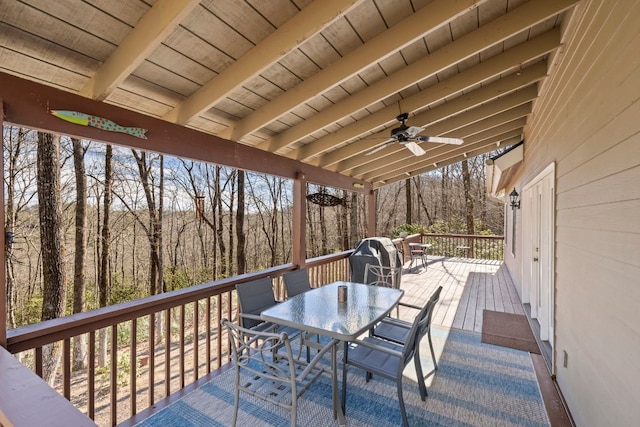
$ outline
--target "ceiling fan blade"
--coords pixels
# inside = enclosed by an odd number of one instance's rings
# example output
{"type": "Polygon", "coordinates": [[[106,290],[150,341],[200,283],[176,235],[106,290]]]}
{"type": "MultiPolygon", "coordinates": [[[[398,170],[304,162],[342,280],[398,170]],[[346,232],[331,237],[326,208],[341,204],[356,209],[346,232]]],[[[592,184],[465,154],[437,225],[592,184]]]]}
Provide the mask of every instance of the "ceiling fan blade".
{"type": "Polygon", "coordinates": [[[416,136],[416,135],[424,130],[424,128],[415,126],[410,126],[404,132],[406,136],[410,138],[416,136]]]}
{"type": "Polygon", "coordinates": [[[394,141],[390,141],[375,148],[365,153],[365,156],[371,155],[379,151],[380,151],[390,145],[394,144],[396,142],[394,141]]]}
{"type": "Polygon", "coordinates": [[[415,156],[421,156],[425,154],[426,152],[416,143],[412,141],[410,141],[404,144],[406,148],[410,150],[415,156]]]}
{"type": "Polygon", "coordinates": [[[459,145],[463,144],[463,139],[457,138],[440,137],[424,136],[417,136],[416,139],[422,142],[428,142],[441,143],[459,145]]]}

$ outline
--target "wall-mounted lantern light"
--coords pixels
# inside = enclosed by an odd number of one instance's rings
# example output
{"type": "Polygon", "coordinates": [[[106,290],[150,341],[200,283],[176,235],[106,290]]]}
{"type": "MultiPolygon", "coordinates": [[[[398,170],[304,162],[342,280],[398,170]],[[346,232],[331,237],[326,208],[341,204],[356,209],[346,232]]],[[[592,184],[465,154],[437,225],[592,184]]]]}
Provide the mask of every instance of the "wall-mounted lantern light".
{"type": "Polygon", "coordinates": [[[512,208],[512,210],[519,209],[520,207],[520,202],[519,195],[514,187],[513,191],[509,194],[510,201],[510,205],[512,208]]]}

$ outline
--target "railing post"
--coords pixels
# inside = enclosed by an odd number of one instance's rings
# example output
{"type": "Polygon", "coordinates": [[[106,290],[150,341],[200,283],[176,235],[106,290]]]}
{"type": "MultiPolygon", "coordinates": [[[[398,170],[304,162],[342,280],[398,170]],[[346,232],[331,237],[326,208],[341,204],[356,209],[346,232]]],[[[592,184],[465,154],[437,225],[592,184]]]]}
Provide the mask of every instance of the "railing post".
{"type": "Polygon", "coordinates": [[[304,268],[306,264],[306,224],[305,220],[306,206],[306,180],[304,174],[298,173],[294,181],[293,188],[293,216],[292,221],[293,225],[292,252],[292,262],[300,268],[304,268]]]}

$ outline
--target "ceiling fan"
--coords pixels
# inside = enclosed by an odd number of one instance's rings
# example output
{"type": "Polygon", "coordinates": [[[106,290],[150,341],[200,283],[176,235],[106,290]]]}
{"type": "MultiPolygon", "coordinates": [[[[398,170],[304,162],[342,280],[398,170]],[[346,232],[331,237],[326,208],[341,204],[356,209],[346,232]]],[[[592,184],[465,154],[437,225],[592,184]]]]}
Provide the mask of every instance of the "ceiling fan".
{"type": "Polygon", "coordinates": [[[390,136],[393,140],[373,149],[364,155],[370,155],[383,149],[390,145],[397,143],[403,144],[408,149],[416,156],[420,156],[425,154],[425,151],[415,142],[430,142],[452,144],[459,145],[463,143],[463,140],[459,138],[437,137],[427,136],[418,136],[418,133],[422,132],[425,128],[414,126],[407,126],[405,123],[408,118],[408,113],[402,113],[395,118],[402,124],[400,126],[391,130],[390,136]]]}

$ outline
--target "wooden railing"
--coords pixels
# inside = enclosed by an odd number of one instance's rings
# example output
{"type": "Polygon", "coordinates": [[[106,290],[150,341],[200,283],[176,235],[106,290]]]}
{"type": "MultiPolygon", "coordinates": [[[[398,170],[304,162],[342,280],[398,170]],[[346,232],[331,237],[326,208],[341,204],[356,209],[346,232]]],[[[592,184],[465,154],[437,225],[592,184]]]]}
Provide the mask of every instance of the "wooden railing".
{"type": "Polygon", "coordinates": [[[504,260],[504,236],[472,235],[450,234],[433,234],[416,234],[408,236],[404,239],[395,239],[393,243],[406,254],[408,254],[408,243],[414,242],[421,243],[427,243],[432,245],[429,249],[429,255],[448,257],[456,257],[489,260],[504,260]]]}
{"type": "MultiPolygon", "coordinates": [[[[296,268],[292,263],[254,273],[250,273],[74,315],[9,330],[7,334],[7,349],[41,377],[43,370],[43,353],[51,345],[62,346],[62,368],[54,387],[77,408],[101,425],[116,425],[190,384],[227,362],[228,344],[220,326],[220,318],[235,319],[236,311],[235,284],[269,276],[273,279],[276,296],[284,297],[281,274],[296,268]],[[88,367],[72,371],[72,354],[74,338],[83,336],[88,344],[88,367]],[[107,354],[106,367],[100,367],[97,361],[100,341],[106,342],[107,354]]],[[[308,260],[307,265],[312,285],[317,287],[336,280],[349,280],[348,258],[351,251],[339,253],[308,260]]],[[[6,408],[0,401],[0,410],[11,420],[11,408],[6,408]]]]}
{"type": "MultiPolygon", "coordinates": [[[[59,345],[62,349],[62,368],[53,387],[77,408],[100,425],[116,425],[203,377],[227,362],[228,344],[220,326],[220,319],[224,317],[234,319],[237,311],[235,292],[235,284],[269,276],[273,279],[276,296],[282,300],[285,296],[281,275],[296,268],[292,263],[256,272],[195,286],[109,307],[13,329],[7,332],[7,350],[42,377],[44,354],[49,345],[59,345]],[[72,351],[75,337],[84,337],[88,345],[88,363],[85,369],[72,369],[72,351]],[[106,360],[103,367],[98,363],[100,342],[106,343],[106,360]]],[[[502,260],[503,238],[499,236],[417,234],[393,241],[400,248],[412,241],[432,244],[430,255],[502,260]]],[[[349,280],[348,257],[352,251],[306,260],[312,286],[316,287],[338,280],[349,280]]],[[[10,422],[12,417],[12,410],[0,402],[0,413],[10,422]]]]}

